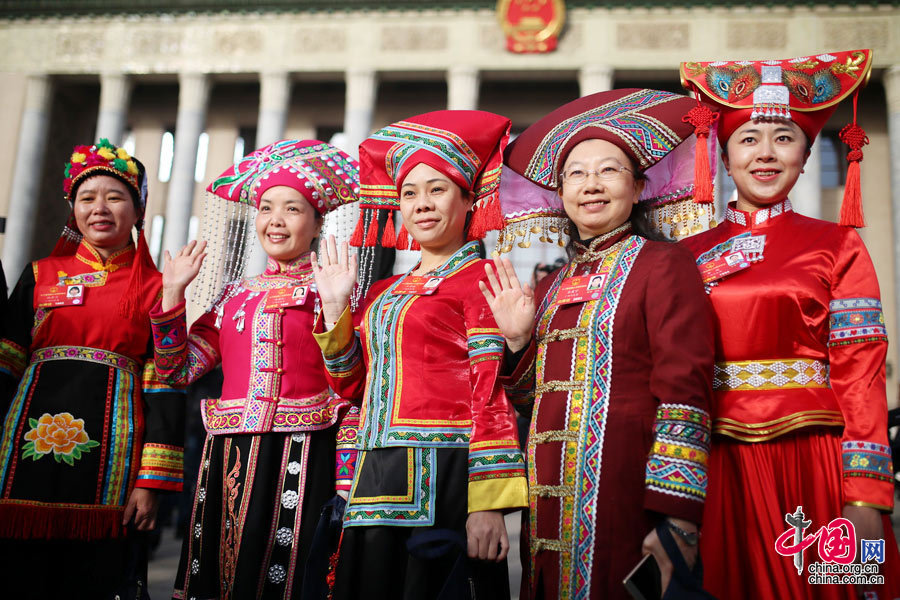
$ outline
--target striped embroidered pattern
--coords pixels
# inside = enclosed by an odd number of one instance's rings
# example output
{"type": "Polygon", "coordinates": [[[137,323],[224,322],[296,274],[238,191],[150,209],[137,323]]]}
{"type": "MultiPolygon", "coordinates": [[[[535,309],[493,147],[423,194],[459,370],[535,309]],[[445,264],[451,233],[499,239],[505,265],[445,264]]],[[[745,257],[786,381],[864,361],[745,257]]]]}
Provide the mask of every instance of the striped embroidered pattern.
{"type": "Polygon", "coordinates": [[[829,346],[834,346],[873,341],[887,341],[887,337],[881,303],[877,298],[847,298],[834,300],[829,303],[829,346]]]}
{"type": "Polygon", "coordinates": [[[155,363],[153,360],[148,360],[144,365],[142,384],[142,390],[144,394],[163,393],[161,392],[186,394],[186,390],[174,388],[161,380],[156,370],[155,363]]]}
{"type": "Polygon", "coordinates": [[[8,339],[0,339],[0,373],[4,373],[17,380],[21,377],[26,365],[25,361],[27,352],[25,348],[8,339]]]}
{"type": "Polygon", "coordinates": [[[332,376],[340,378],[351,376],[361,361],[361,348],[358,333],[352,337],[350,345],[340,351],[339,353],[332,356],[324,355],[324,360],[326,369],[332,376]]]}
{"type": "Polygon", "coordinates": [[[844,441],[842,445],[842,461],[844,477],[866,477],[888,482],[893,481],[893,471],[890,447],[872,442],[856,441],[844,441]]]}
{"type": "MultiPolygon", "coordinates": [[[[354,488],[346,507],[344,527],[379,525],[408,526],[428,526],[434,524],[436,487],[433,482],[437,464],[435,448],[407,448],[407,495],[403,497],[397,496],[361,497],[357,495],[358,476],[354,482],[354,488]]],[[[366,455],[364,451],[360,456],[357,469],[362,470],[366,455]]]]}
{"type": "Polygon", "coordinates": [[[470,444],[468,459],[469,482],[483,480],[513,477],[526,477],[523,455],[516,440],[496,440],[487,442],[478,442],[470,444]]]}
{"type": "Polygon", "coordinates": [[[37,363],[58,360],[81,360],[103,364],[126,371],[135,375],[139,374],[142,370],[138,362],[126,356],[105,350],[78,346],[55,346],[38,349],[32,353],[30,363],[37,363]]]}
{"type": "Polygon", "coordinates": [[[654,427],[655,439],[647,465],[645,483],[650,490],[703,502],[705,498],[707,483],[707,465],[709,456],[710,432],[710,416],[706,411],[686,405],[661,404],[658,408],[654,427]]]}
{"type": "Polygon", "coordinates": [[[498,360],[502,359],[505,342],[498,329],[492,328],[480,328],[468,330],[467,335],[468,352],[470,361],[473,364],[487,360],[498,360]]]}
{"type": "Polygon", "coordinates": [[[181,448],[162,444],[145,443],[142,449],[141,462],[137,477],[137,487],[142,487],[175,491],[181,491],[183,482],[183,452],[181,448]]]}
{"type": "Polygon", "coordinates": [[[386,127],[374,133],[371,137],[389,142],[394,141],[398,142],[384,158],[387,162],[385,170],[394,181],[406,159],[419,150],[425,150],[434,154],[456,167],[470,185],[481,165],[478,157],[463,139],[452,132],[407,121],[401,121],[392,126],[386,127]]]}

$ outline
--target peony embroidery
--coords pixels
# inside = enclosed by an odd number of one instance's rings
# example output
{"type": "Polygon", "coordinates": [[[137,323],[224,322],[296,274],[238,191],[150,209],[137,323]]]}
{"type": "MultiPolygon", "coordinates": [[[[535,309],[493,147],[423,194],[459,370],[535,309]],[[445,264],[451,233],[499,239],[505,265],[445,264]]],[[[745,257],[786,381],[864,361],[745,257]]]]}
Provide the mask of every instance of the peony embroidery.
{"type": "Polygon", "coordinates": [[[49,413],[44,413],[39,419],[29,418],[29,424],[32,428],[24,436],[28,442],[23,445],[23,458],[31,457],[35,461],[52,452],[55,460],[71,465],[85,453],[89,452],[91,448],[99,446],[99,442],[90,439],[84,429],[84,419],[75,419],[68,411],[51,416],[49,413]]]}

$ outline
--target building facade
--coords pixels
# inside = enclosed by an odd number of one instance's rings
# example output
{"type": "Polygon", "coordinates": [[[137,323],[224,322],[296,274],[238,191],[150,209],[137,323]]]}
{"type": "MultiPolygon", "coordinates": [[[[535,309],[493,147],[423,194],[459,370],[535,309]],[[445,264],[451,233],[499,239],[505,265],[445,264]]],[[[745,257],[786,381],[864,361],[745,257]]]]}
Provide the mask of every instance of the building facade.
{"type": "MultiPolygon", "coordinates": [[[[237,158],[256,147],[285,137],[329,139],[351,152],[373,129],[412,114],[445,108],[490,110],[511,117],[515,133],[576,96],[618,87],[650,87],[680,92],[678,65],[681,60],[784,58],[862,47],[874,49],[874,74],[860,98],[860,122],[870,137],[861,171],[867,228],[860,230],[879,272],[888,334],[897,341],[900,298],[900,6],[897,2],[742,4],[719,2],[569,2],[557,50],[543,54],[509,53],[495,2],[488,0],[381,1],[263,0],[248,3],[235,0],[138,0],[127,3],[114,0],[0,1],[0,215],[6,218],[0,245],[8,282],[14,283],[25,264],[50,252],[68,212],[61,193],[62,168],[73,145],[102,137],[126,146],[146,164],[151,176],[146,231],[155,259],[166,249],[175,250],[196,234],[207,183],[237,158]]],[[[842,195],[846,148],[836,142],[837,132],[850,118],[850,106],[841,106],[827,125],[791,198],[800,213],[836,221],[842,195]]],[[[535,263],[561,256],[560,248],[538,243],[514,250],[511,256],[523,276],[535,263]]],[[[889,352],[888,402],[897,405],[897,343],[889,352]]],[[[355,217],[349,213],[327,227],[348,236],[355,217]]],[[[731,192],[728,180],[717,177],[719,207],[731,192]]],[[[398,252],[397,269],[407,268],[415,259],[412,253],[398,252]]]]}

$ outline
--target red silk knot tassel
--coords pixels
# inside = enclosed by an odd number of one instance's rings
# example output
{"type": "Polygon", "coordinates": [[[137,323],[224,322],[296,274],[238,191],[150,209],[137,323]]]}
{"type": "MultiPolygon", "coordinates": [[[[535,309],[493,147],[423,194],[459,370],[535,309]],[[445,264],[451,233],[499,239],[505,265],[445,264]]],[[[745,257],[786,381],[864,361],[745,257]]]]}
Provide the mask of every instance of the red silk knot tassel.
{"type": "Polygon", "coordinates": [[[361,247],[363,243],[364,233],[364,225],[365,209],[360,208],[360,215],[354,230],[349,240],[349,244],[354,247],[361,247]]]}
{"type": "Polygon", "coordinates": [[[142,315],[141,304],[144,297],[144,270],[157,271],[150,255],[146,240],[142,230],[139,230],[136,250],[128,285],[122,296],[120,303],[120,316],[133,321],[139,321],[142,315]]]}
{"type": "Polygon", "coordinates": [[[405,228],[405,224],[401,224],[400,229],[396,236],[395,247],[398,250],[409,250],[409,237],[407,229],[405,228]]]}
{"type": "Polygon", "coordinates": [[[396,243],[395,226],[392,211],[388,215],[382,237],[381,245],[385,248],[394,248],[396,243]]]}
{"type": "Polygon", "coordinates": [[[343,530],[342,530],[339,538],[337,547],[329,558],[329,566],[326,578],[326,583],[328,587],[327,600],[332,600],[336,581],[336,570],[340,552],[343,536],[343,530]]]}
{"type": "Polygon", "coordinates": [[[709,204],[714,202],[713,182],[711,176],[710,160],[708,148],[708,142],[711,126],[719,119],[719,114],[715,112],[707,105],[698,102],[697,106],[693,107],[681,120],[694,126],[696,138],[695,158],[694,201],[700,204],[709,204]]]}
{"type": "Polygon", "coordinates": [[[366,247],[375,247],[378,241],[378,212],[377,211],[372,211],[372,216],[367,229],[364,245],[366,247]]]}
{"type": "Polygon", "coordinates": [[[468,238],[469,241],[479,240],[483,239],[488,232],[494,230],[499,230],[503,228],[503,218],[499,200],[494,196],[486,199],[480,205],[475,207],[469,227],[468,238]]]}
{"type": "Polygon", "coordinates": [[[870,142],[863,128],[854,123],[844,127],[839,134],[841,141],[851,148],[847,155],[848,167],[844,195],[841,208],[839,224],[856,228],[865,227],[864,216],[862,206],[860,172],[860,163],[863,159],[862,147],[870,142]]]}

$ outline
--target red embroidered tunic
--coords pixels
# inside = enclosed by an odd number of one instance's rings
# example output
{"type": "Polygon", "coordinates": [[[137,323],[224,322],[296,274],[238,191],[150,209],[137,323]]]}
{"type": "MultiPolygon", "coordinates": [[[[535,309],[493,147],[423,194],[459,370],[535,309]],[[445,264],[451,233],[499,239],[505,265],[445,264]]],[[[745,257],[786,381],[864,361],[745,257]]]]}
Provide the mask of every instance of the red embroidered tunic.
{"type": "MultiPolygon", "coordinates": [[[[50,257],[34,262],[23,274],[13,294],[5,321],[5,337],[0,343],[0,371],[5,377],[5,391],[0,408],[6,416],[0,448],[0,537],[37,537],[94,539],[119,534],[125,501],[134,487],[181,491],[184,394],[160,382],[152,355],[149,317],[139,324],[120,317],[116,308],[129,282],[135,254],[131,246],[103,260],[87,242],[82,242],[73,256],[50,257]],[[51,307],[43,306],[53,285],[81,298],[80,304],[51,307]]],[[[161,277],[156,271],[145,271],[142,296],[146,315],[160,294],[161,277]]]]}
{"type": "Polygon", "coordinates": [[[329,390],[321,353],[311,334],[317,300],[315,292],[309,288],[303,305],[275,306],[270,299],[276,290],[312,285],[309,253],[305,253],[285,269],[271,258],[263,275],[227,286],[215,309],[202,315],[187,332],[184,304],[163,313],[158,303],[151,315],[159,376],[174,385],[186,386],[221,363],[224,375],[222,397],[205,400],[201,416],[210,435],[277,432],[310,432],[326,429],[341,421],[338,432],[337,489],[349,489],[355,458],[356,411],[349,411],[349,402],[341,399],[329,390]]]}
{"type": "Polygon", "coordinates": [[[543,279],[535,293],[538,304],[533,341],[511,376],[504,380],[509,398],[525,412],[533,411],[528,443],[530,525],[528,531],[530,554],[523,584],[523,598],[629,598],[621,582],[640,559],[643,539],[664,515],[701,522],[707,479],[713,338],[709,304],[689,253],[678,245],[649,241],[631,234],[629,224],[583,246],[576,243],[577,255],[568,265],[543,279]],[[604,275],[593,300],[561,304],[560,288],[573,276],[604,275]]]}
{"type": "Polygon", "coordinates": [[[468,494],[459,498],[467,498],[468,512],[524,507],[526,499],[526,480],[512,409],[497,378],[504,344],[486,302],[478,289],[478,280],[485,278],[484,262],[478,258],[476,242],[466,244],[431,276],[444,278],[433,295],[394,292],[406,276],[394,276],[373,285],[357,332],[354,328],[348,308],[331,331],[315,334],[324,354],[329,382],[340,395],[362,401],[358,448],[365,451],[386,448],[409,448],[407,465],[410,476],[389,493],[391,473],[378,473],[381,452],[363,452],[357,480],[373,486],[363,492],[356,483],[347,507],[345,526],[370,525],[432,525],[435,521],[434,509],[440,474],[428,472],[434,465],[434,449],[468,449],[468,494]]]}

